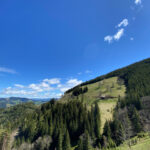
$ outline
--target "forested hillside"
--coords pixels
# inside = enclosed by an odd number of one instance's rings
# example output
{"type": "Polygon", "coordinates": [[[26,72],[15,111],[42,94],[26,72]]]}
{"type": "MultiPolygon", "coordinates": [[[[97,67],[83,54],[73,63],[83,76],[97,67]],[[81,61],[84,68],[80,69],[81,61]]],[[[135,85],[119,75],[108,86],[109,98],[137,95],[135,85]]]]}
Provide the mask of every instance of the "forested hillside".
{"type": "MultiPolygon", "coordinates": [[[[148,95],[150,94],[150,82],[149,78],[150,74],[150,59],[147,59],[142,61],[117,70],[103,76],[98,77],[89,81],[85,82],[78,86],[81,86],[95,83],[104,79],[105,79],[116,76],[119,77],[125,81],[125,84],[127,88],[127,97],[131,99],[138,98],[143,96],[148,95]]],[[[65,92],[68,93],[74,90],[77,87],[75,87],[65,92]]]]}
{"type": "Polygon", "coordinates": [[[0,109],[0,148],[1,150],[3,146],[6,142],[7,145],[9,142],[9,136],[14,130],[18,129],[24,120],[24,118],[28,113],[31,114],[37,109],[38,109],[38,107],[32,103],[30,102],[31,103],[27,103],[19,104],[15,106],[4,109],[0,109]],[[4,142],[5,140],[5,143],[4,142]]]}
{"type": "MultiPolygon", "coordinates": [[[[13,120],[10,120],[11,128],[19,127],[19,133],[13,145],[13,150],[34,150],[38,149],[43,150],[69,150],[73,149],[78,150],[82,150],[115,148],[129,141],[129,145],[130,147],[139,140],[129,140],[131,139],[145,137],[143,136],[149,137],[148,132],[150,132],[150,119],[149,115],[150,111],[150,58],[121,69],[112,72],[108,74],[86,82],[67,91],[63,97],[59,100],[52,100],[42,105],[35,109],[30,113],[24,114],[21,122],[12,124],[13,120]]],[[[15,110],[15,107],[11,108],[15,110]]]]}

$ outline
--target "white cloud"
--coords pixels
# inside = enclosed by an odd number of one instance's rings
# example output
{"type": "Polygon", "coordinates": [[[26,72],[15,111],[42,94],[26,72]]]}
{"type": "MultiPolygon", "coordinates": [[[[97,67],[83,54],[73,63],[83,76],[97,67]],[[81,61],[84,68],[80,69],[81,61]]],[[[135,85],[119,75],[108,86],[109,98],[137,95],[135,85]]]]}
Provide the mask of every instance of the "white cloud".
{"type": "Polygon", "coordinates": [[[71,79],[66,82],[67,83],[62,84],[58,84],[57,87],[61,92],[65,92],[71,88],[78,85],[82,83],[82,80],[79,80],[75,78],[76,79],[71,79]]]}
{"type": "Polygon", "coordinates": [[[65,92],[71,88],[72,87],[64,87],[60,89],[61,92],[65,92]]]}
{"type": "Polygon", "coordinates": [[[74,86],[75,86],[79,84],[83,82],[82,81],[77,79],[71,79],[67,81],[67,85],[74,86]]]}
{"type": "Polygon", "coordinates": [[[13,74],[16,74],[16,71],[15,70],[3,67],[0,67],[0,72],[13,74]]]}
{"type": "Polygon", "coordinates": [[[0,92],[0,94],[8,97],[9,96],[30,97],[28,98],[57,98],[61,97],[62,94],[69,89],[81,83],[82,83],[82,81],[75,78],[74,79],[70,79],[63,83],[60,82],[60,79],[56,78],[51,78],[53,79],[45,79],[41,81],[43,82],[37,83],[32,83],[28,85],[14,84],[14,86],[10,87],[8,87],[4,89],[0,92]]]}
{"type": "Polygon", "coordinates": [[[30,83],[29,88],[38,92],[42,92],[43,90],[41,87],[35,84],[31,84],[30,83]]]}
{"type": "Polygon", "coordinates": [[[49,91],[54,89],[48,84],[44,82],[43,82],[39,84],[35,84],[33,83],[28,86],[29,88],[38,92],[49,91]]]}
{"type": "Polygon", "coordinates": [[[124,19],[116,26],[119,27],[123,27],[121,26],[125,27],[129,25],[127,24],[129,24],[128,19],[124,19]]]}
{"type": "Polygon", "coordinates": [[[34,95],[35,93],[36,92],[23,90],[18,89],[8,88],[7,88],[3,90],[1,94],[8,95],[34,95]]]}
{"type": "Polygon", "coordinates": [[[108,43],[111,43],[113,40],[113,36],[107,35],[109,36],[104,37],[104,41],[108,41],[108,43]]]}
{"type": "Polygon", "coordinates": [[[142,3],[142,1],[140,0],[135,0],[135,4],[138,5],[142,3]]]}
{"type": "Polygon", "coordinates": [[[58,78],[54,78],[50,79],[45,79],[42,81],[47,82],[50,84],[59,84],[60,83],[60,79],[58,78]]]}
{"type": "Polygon", "coordinates": [[[115,27],[120,28],[115,34],[113,35],[108,35],[104,37],[104,41],[110,43],[112,43],[114,41],[118,41],[124,34],[125,29],[124,28],[128,26],[129,22],[128,23],[128,19],[124,18],[126,19],[124,19],[115,27]],[[119,27],[123,27],[121,28],[119,27]]]}
{"type": "Polygon", "coordinates": [[[124,35],[124,29],[122,28],[118,30],[117,33],[111,36],[109,35],[105,37],[104,36],[104,41],[108,42],[109,43],[113,42],[114,40],[117,41],[124,35]]]}
{"type": "Polygon", "coordinates": [[[121,30],[120,28],[116,34],[115,34],[113,38],[116,40],[118,40],[122,37],[124,33],[124,29],[122,27],[121,30]]]}

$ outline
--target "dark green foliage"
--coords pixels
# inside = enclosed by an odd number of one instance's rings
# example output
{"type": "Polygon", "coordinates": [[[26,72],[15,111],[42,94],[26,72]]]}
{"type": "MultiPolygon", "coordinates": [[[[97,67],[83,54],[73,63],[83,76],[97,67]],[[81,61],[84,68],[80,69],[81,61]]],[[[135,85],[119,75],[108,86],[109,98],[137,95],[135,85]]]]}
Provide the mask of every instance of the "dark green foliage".
{"type": "Polygon", "coordinates": [[[85,136],[83,140],[83,150],[91,150],[92,149],[89,133],[88,135],[88,131],[85,131],[85,136]]]}
{"type": "Polygon", "coordinates": [[[118,142],[114,140],[114,141],[112,140],[113,136],[111,132],[112,132],[110,126],[111,122],[110,121],[106,121],[104,127],[104,129],[102,139],[102,143],[103,147],[107,148],[105,147],[109,148],[116,147],[115,141],[116,142],[118,142]]]}
{"type": "Polygon", "coordinates": [[[28,103],[26,103],[15,105],[15,106],[4,109],[0,109],[0,124],[2,128],[6,128],[8,132],[9,129],[10,131],[15,129],[19,127],[22,123],[22,122],[27,114],[34,112],[37,108],[38,107],[31,102],[28,103]]]}
{"type": "Polygon", "coordinates": [[[78,87],[74,89],[72,94],[75,96],[77,96],[81,94],[82,92],[82,88],[78,87]]]}
{"type": "Polygon", "coordinates": [[[57,146],[57,150],[64,150],[62,149],[63,147],[62,148],[63,141],[63,137],[61,129],[60,130],[58,135],[57,146]]]}
{"type": "Polygon", "coordinates": [[[83,88],[83,93],[86,93],[88,91],[88,87],[87,86],[83,88]]]}
{"type": "Polygon", "coordinates": [[[134,127],[135,132],[138,133],[142,131],[142,128],[139,114],[136,108],[137,107],[130,107],[129,110],[132,123],[134,127]]]}
{"type": "Polygon", "coordinates": [[[79,139],[77,145],[78,145],[76,149],[77,150],[83,150],[83,140],[81,139],[79,139]]]}
{"type": "Polygon", "coordinates": [[[70,142],[70,137],[68,131],[69,130],[67,130],[64,136],[63,145],[63,150],[70,150],[71,147],[70,142]]]}
{"type": "Polygon", "coordinates": [[[125,139],[125,134],[124,129],[122,124],[119,120],[115,119],[114,118],[114,122],[113,120],[110,125],[111,131],[111,137],[113,141],[116,141],[114,142],[118,145],[122,143],[123,143],[123,142],[125,139]]]}
{"type": "MultiPolygon", "coordinates": [[[[63,103],[51,101],[47,103],[42,105],[40,110],[38,110],[33,113],[26,116],[25,120],[20,128],[20,133],[18,137],[20,139],[24,138],[25,141],[33,142],[37,140],[40,136],[48,135],[52,136],[52,141],[53,141],[50,148],[52,149],[56,148],[60,150],[65,148],[64,147],[69,149],[71,143],[77,143],[78,140],[81,135],[87,131],[88,135],[96,139],[100,137],[100,113],[98,105],[96,104],[93,106],[91,111],[87,109],[86,105],[85,105],[81,102],[75,101],[71,101],[67,103],[63,103]]],[[[20,145],[22,142],[21,140],[20,145]]]]}
{"type": "Polygon", "coordinates": [[[90,142],[92,142],[89,135],[88,131],[86,130],[84,134],[83,134],[81,138],[80,136],[80,139],[78,141],[78,148],[77,146],[76,150],[92,150],[92,143],[90,142]]]}
{"type": "Polygon", "coordinates": [[[106,121],[104,127],[103,132],[103,136],[104,134],[107,138],[111,138],[112,133],[111,135],[110,122],[108,121],[106,121]]]}
{"type": "Polygon", "coordinates": [[[73,90],[72,94],[75,96],[79,96],[78,95],[86,93],[88,91],[88,87],[84,87],[83,90],[81,87],[77,87],[73,90]]]}
{"type": "Polygon", "coordinates": [[[99,107],[97,103],[95,103],[95,107],[94,111],[95,121],[94,119],[95,123],[95,127],[94,129],[95,133],[95,136],[98,138],[100,138],[100,129],[101,125],[100,112],[99,107]]]}

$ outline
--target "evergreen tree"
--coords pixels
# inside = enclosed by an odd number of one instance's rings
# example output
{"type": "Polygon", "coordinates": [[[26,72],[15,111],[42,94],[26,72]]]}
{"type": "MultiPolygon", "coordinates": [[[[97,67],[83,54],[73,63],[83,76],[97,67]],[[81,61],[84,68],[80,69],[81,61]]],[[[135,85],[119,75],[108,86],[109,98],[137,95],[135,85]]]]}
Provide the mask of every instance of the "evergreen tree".
{"type": "Polygon", "coordinates": [[[142,131],[142,127],[140,122],[140,118],[138,112],[134,106],[132,117],[132,121],[134,128],[135,132],[138,133],[142,131]]]}
{"type": "Polygon", "coordinates": [[[62,140],[63,142],[62,137],[62,132],[60,128],[59,131],[58,139],[57,143],[58,141],[57,146],[57,150],[63,150],[62,147],[62,140]]]}
{"type": "Polygon", "coordinates": [[[124,129],[120,121],[116,119],[112,122],[111,126],[112,138],[118,146],[120,144],[125,140],[125,134],[124,129]]]}
{"type": "Polygon", "coordinates": [[[108,121],[106,121],[104,126],[103,135],[104,135],[108,138],[111,138],[111,132],[110,125],[108,121]]]}
{"type": "Polygon", "coordinates": [[[83,141],[84,140],[80,139],[78,141],[78,148],[77,146],[76,150],[83,150],[83,141]]]}
{"type": "Polygon", "coordinates": [[[64,136],[63,145],[63,150],[70,150],[71,148],[70,141],[70,137],[68,131],[69,130],[67,130],[64,136]]]}
{"type": "Polygon", "coordinates": [[[100,133],[101,123],[100,112],[99,108],[98,103],[95,103],[95,111],[94,115],[95,121],[95,130],[94,128],[95,132],[95,136],[98,138],[100,138],[100,133]]]}
{"type": "Polygon", "coordinates": [[[52,117],[51,115],[50,117],[50,121],[49,125],[50,123],[49,128],[49,134],[52,135],[53,131],[53,130],[52,117]]]}
{"type": "Polygon", "coordinates": [[[92,148],[90,138],[88,132],[89,131],[85,131],[85,135],[83,143],[83,150],[91,150],[92,148]]]}

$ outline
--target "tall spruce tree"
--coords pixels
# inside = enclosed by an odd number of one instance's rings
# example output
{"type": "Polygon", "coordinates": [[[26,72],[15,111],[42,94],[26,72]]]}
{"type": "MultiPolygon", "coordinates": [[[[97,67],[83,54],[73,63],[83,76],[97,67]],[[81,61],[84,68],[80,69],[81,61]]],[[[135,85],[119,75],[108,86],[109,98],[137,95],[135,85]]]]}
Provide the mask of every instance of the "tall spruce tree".
{"type": "Polygon", "coordinates": [[[110,125],[108,121],[106,121],[104,126],[103,135],[104,135],[108,138],[111,138],[111,132],[110,125]]]}
{"type": "Polygon", "coordinates": [[[95,127],[94,132],[95,130],[95,136],[98,138],[100,138],[100,133],[101,123],[100,110],[98,104],[99,103],[95,103],[95,111],[94,115],[95,121],[95,127]]]}
{"type": "Polygon", "coordinates": [[[77,150],[83,150],[83,140],[81,139],[78,140],[78,145],[76,149],[77,150]]]}
{"type": "Polygon", "coordinates": [[[141,126],[139,114],[136,108],[134,106],[132,117],[132,121],[134,128],[135,132],[138,133],[142,131],[142,126],[141,126]]]}
{"type": "Polygon", "coordinates": [[[83,150],[91,150],[92,148],[90,139],[87,129],[85,132],[85,135],[83,143],[83,150]]]}
{"type": "Polygon", "coordinates": [[[68,131],[69,130],[67,130],[64,136],[63,145],[63,150],[70,150],[71,148],[70,141],[70,137],[68,131]]]}
{"type": "Polygon", "coordinates": [[[63,141],[61,128],[60,127],[59,132],[57,144],[57,150],[63,150],[62,147],[62,143],[63,141]]]}

